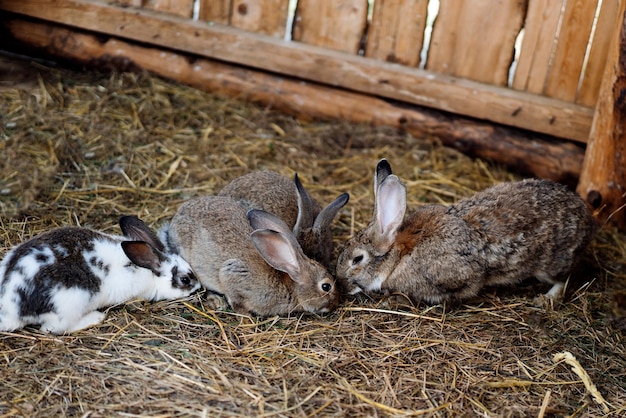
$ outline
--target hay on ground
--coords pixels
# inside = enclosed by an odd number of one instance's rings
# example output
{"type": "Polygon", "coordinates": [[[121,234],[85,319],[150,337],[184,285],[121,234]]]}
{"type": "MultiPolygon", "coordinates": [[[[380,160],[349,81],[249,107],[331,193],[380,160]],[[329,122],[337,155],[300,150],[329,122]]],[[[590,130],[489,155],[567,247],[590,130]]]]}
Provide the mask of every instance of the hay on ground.
{"type": "MultiPolygon", "coordinates": [[[[560,306],[536,308],[531,297],[545,288],[531,281],[515,289],[490,289],[475,300],[454,308],[410,304],[401,298],[359,297],[348,301],[335,312],[324,316],[298,315],[286,318],[252,318],[227,311],[217,313],[205,307],[201,292],[181,301],[151,303],[136,301],[109,309],[105,323],[70,336],[50,336],[31,328],[0,335],[0,416],[243,416],[292,417],[325,416],[577,416],[624,415],[626,411],[626,358],[624,335],[626,237],[604,228],[568,288],[568,297],[560,306]],[[556,360],[570,353],[578,364],[556,360]]],[[[303,123],[273,111],[213,95],[143,74],[113,74],[81,73],[33,65],[35,83],[28,86],[3,87],[0,94],[0,257],[13,245],[59,225],[76,224],[118,234],[117,219],[124,214],[136,214],[155,228],[170,218],[182,202],[193,196],[215,193],[231,179],[256,169],[272,169],[291,177],[296,170],[313,196],[325,204],[347,190],[352,197],[334,225],[338,245],[368,222],[373,208],[372,171],[379,158],[386,157],[407,185],[410,209],[426,203],[449,203],[495,183],[518,177],[486,162],[470,159],[427,138],[417,139],[396,130],[341,123],[303,123]]]]}

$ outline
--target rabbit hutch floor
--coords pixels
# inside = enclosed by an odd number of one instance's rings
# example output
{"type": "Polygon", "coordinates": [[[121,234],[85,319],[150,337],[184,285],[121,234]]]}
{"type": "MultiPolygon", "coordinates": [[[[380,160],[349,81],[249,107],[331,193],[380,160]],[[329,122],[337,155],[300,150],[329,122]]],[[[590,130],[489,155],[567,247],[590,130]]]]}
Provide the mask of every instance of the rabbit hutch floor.
{"type": "MultiPolygon", "coordinates": [[[[536,308],[532,297],[547,288],[531,280],[516,288],[487,289],[480,297],[460,306],[414,306],[399,295],[351,298],[329,315],[256,318],[206,308],[202,292],[175,302],[148,303],[140,300],[108,309],[104,324],[67,336],[47,336],[34,328],[0,333],[0,416],[259,416],[294,417],[317,416],[501,416],[505,417],[626,415],[626,272],[626,238],[606,228],[600,232],[578,270],[571,276],[565,300],[555,306],[536,308]]],[[[497,165],[469,158],[430,140],[414,138],[396,130],[334,122],[302,122],[273,111],[213,95],[144,74],[86,72],[29,63],[33,76],[15,85],[0,85],[0,257],[13,245],[58,225],[77,224],[117,234],[119,216],[134,213],[156,228],[171,217],[181,203],[194,196],[217,193],[229,180],[255,169],[272,169],[290,177],[297,171],[312,195],[325,204],[346,190],[352,197],[334,224],[337,246],[369,221],[373,206],[372,176],[375,163],[384,156],[407,185],[409,209],[427,203],[449,203],[495,183],[517,178],[497,165]]]]}

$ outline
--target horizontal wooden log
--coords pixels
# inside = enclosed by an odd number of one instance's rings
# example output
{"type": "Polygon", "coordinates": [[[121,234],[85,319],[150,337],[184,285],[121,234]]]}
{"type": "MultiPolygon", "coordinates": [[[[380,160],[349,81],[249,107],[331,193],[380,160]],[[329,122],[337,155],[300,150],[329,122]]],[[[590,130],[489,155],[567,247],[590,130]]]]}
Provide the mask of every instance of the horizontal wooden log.
{"type": "Polygon", "coordinates": [[[1,0],[0,7],[4,12],[11,12],[144,43],[271,72],[396,100],[551,135],[583,142],[587,141],[593,115],[593,108],[506,88],[489,85],[427,71],[296,42],[290,42],[217,24],[211,25],[153,11],[119,7],[102,0],[1,0]]]}
{"type": "Polygon", "coordinates": [[[568,141],[553,140],[514,129],[459,117],[423,108],[393,103],[374,97],[310,83],[204,59],[197,59],[178,53],[128,43],[115,38],[104,40],[100,37],[59,26],[16,19],[10,19],[4,24],[16,41],[40,48],[39,52],[101,68],[105,66],[124,70],[141,68],[162,76],[223,95],[233,96],[265,105],[301,118],[338,119],[354,122],[393,126],[403,129],[417,137],[432,137],[438,139],[445,145],[457,148],[473,156],[499,162],[521,173],[555,180],[573,186],[579,177],[584,152],[582,147],[568,141]]]}

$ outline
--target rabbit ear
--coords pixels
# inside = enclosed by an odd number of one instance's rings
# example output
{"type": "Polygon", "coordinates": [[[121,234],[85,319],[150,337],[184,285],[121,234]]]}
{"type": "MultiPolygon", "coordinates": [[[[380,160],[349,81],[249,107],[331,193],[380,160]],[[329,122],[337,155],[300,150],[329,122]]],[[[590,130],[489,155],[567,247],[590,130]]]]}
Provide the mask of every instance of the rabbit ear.
{"type": "Polygon", "coordinates": [[[313,206],[313,202],[311,197],[300,181],[297,173],[294,174],[294,182],[296,186],[297,192],[298,215],[293,230],[295,234],[304,229],[309,228],[313,225],[314,221],[313,206]]]}
{"type": "Polygon", "coordinates": [[[302,282],[300,275],[301,270],[299,261],[300,259],[298,248],[294,247],[293,242],[283,234],[270,230],[255,230],[251,235],[252,241],[259,253],[268,264],[277,270],[287,273],[295,282],[302,282]]]}
{"type": "Polygon", "coordinates": [[[141,241],[123,241],[121,244],[124,252],[130,260],[131,262],[140,267],[147,268],[154,272],[155,272],[159,269],[161,262],[161,256],[152,246],[145,242],[141,241]]]}
{"type": "Polygon", "coordinates": [[[316,218],[313,224],[313,231],[323,231],[329,229],[333,220],[342,208],[346,205],[349,200],[349,193],[343,193],[321,211],[316,218]]]}
{"type": "Polygon", "coordinates": [[[376,195],[376,200],[374,218],[374,228],[376,236],[375,240],[379,250],[383,251],[387,251],[393,244],[397,235],[397,231],[403,221],[406,209],[406,189],[397,176],[393,175],[389,175],[381,184],[376,195]]]}
{"type": "Polygon", "coordinates": [[[288,225],[281,219],[271,213],[258,209],[252,209],[247,212],[248,219],[253,230],[261,230],[266,229],[282,233],[291,236],[292,232],[288,225]]]}
{"type": "Polygon", "coordinates": [[[374,178],[374,194],[377,194],[378,190],[382,183],[388,176],[392,175],[392,170],[390,165],[388,161],[383,158],[378,163],[376,167],[374,178]]]}
{"type": "Polygon", "coordinates": [[[120,226],[125,237],[129,238],[136,241],[143,241],[160,251],[165,251],[164,245],[153,231],[141,220],[135,216],[122,216],[119,221],[120,226]]]}

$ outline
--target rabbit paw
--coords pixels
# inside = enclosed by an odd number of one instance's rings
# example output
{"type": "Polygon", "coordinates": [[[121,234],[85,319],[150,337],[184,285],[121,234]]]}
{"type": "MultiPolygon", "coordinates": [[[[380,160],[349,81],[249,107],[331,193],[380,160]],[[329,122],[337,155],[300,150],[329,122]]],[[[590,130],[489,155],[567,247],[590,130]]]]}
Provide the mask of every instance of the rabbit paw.
{"type": "Polygon", "coordinates": [[[208,291],[205,297],[205,301],[206,307],[213,310],[220,311],[226,311],[229,307],[228,303],[225,297],[208,291]]]}
{"type": "Polygon", "coordinates": [[[100,323],[104,320],[106,314],[99,311],[92,311],[78,319],[79,320],[73,324],[71,320],[65,319],[59,315],[51,314],[47,316],[41,326],[41,330],[47,332],[55,334],[67,334],[87,328],[100,323]]]}

